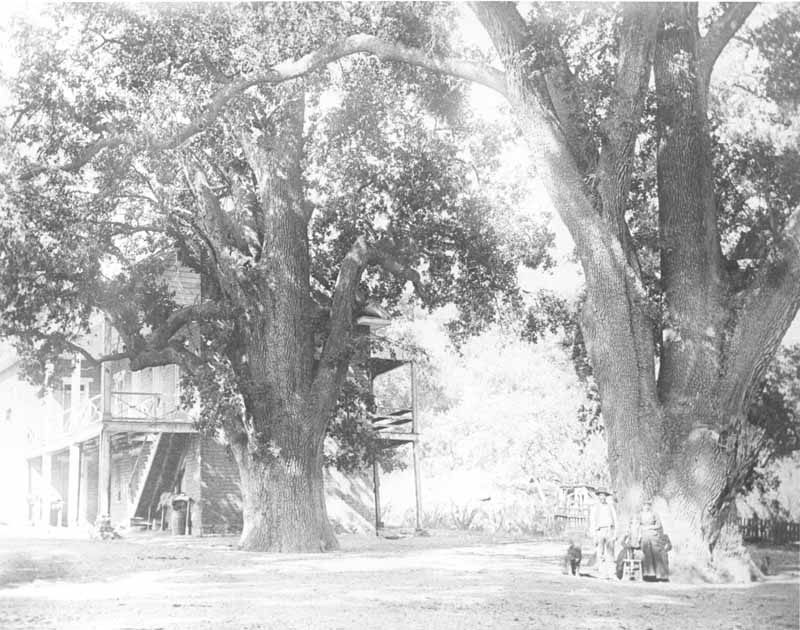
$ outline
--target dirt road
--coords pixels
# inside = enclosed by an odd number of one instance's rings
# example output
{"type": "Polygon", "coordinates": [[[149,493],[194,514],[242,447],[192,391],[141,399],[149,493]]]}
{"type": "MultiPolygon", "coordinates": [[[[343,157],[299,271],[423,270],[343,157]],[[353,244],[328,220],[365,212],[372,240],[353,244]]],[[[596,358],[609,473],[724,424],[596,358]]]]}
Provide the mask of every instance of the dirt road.
{"type": "Polygon", "coordinates": [[[234,551],[232,538],[182,539],[144,535],[123,540],[101,542],[13,537],[0,538],[0,627],[4,630],[106,630],[203,630],[232,629],[319,630],[520,628],[616,630],[631,629],[776,629],[800,627],[798,612],[800,587],[792,553],[780,574],[759,583],[744,585],[695,585],[632,583],[562,576],[557,560],[563,545],[555,542],[493,541],[485,537],[439,533],[429,538],[386,540],[353,536],[341,537],[343,551],[322,555],[275,556],[234,551]]]}

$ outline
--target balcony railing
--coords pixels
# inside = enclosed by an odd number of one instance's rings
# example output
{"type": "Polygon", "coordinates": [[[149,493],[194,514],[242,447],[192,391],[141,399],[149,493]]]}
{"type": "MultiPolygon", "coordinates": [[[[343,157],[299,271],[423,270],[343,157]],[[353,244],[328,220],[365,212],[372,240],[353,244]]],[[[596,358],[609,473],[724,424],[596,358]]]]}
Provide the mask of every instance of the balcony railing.
{"type": "Polygon", "coordinates": [[[177,397],[173,394],[168,393],[112,391],[110,397],[110,414],[113,419],[124,420],[136,420],[153,422],[164,420],[184,420],[186,415],[179,407],[177,397]]]}
{"type": "MultiPolygon", "coordinates": [[[[102,397],[98,395],[88,399],[83,399],[76,408],[64,408],[58,401],[51,399],[43,406],[37,422],[31,422],[27,436],[29,447],[36,449],[51,443],[61,441],[92,426],[99,426],[103,420],[102,397]]],[[[168,422],[191,422],[190,415],[180,408],[178,395],[171,393],[111,391],[109,408],[105,415],[112,420],[133,421],[145,423],[168,422]]]]}
{"type": "Polygon", "coordinates": [[[98,395],[88,399],[82,400],[75,409],[73,415],[73,408],[64,409],[62,425],[65,435],[86,427],[99,423],[102,419],[101,404],[101,397],[98,395]]]}
{"type": "Polygon", "coordinates": [[[31,422],[28,431],[28,441],[31,446],[43,444],[53,440],[57,440],[75,433],[83,429],[100,423],[102,419],[101,404],[101,397],[98,395],[88,399],[81,400],[75,408],[70,407],[64,408],[56,401],[52,399],[42,407],[42,415],[39,422],[31,422]]]}

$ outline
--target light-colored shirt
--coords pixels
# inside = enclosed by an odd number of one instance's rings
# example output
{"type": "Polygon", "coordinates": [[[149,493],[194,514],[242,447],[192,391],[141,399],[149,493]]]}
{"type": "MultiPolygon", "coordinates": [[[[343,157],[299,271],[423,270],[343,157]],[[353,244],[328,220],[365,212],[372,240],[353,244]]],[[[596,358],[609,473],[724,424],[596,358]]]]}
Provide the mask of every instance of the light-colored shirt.
{"type": "Polygon", "coordinates": [[[598,529],[604,527],[616,527],[617,518],[614,506],[610,502],[602,503],[598,502],[594,507],[592,511],[592,523],[593,529],[598,529]]]}

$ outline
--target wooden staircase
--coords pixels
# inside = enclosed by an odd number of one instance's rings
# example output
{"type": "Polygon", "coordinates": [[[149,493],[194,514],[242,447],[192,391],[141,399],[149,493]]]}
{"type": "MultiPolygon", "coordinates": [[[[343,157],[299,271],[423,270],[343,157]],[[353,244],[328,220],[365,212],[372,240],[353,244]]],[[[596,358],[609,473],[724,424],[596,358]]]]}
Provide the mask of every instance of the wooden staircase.
{"type": "Polygon", "coordinates": [[[143,491],[160,443],[162,434],[158,433],[153,433],[146,436],[142,444],[139,454],[132,470],[128,490],[129,505],[128,512],[131,516],[131,525],[141,525],[141,523],[134,523],[134,520],[141,520],[136,518],[143,491]]]}
{"type": "Polygon", "coordinates": [[[177,476],[185,454],[187,444],[192,436],[188,434],[176,433],[163,433],[153,451],[152,459],[147,476],[143,480],[140,497],[135,511],[131,512],[132,516],[140,520],[145,520],[149,523],[159,510],[159,500],[162,493],[173,491],[177,476]]]}

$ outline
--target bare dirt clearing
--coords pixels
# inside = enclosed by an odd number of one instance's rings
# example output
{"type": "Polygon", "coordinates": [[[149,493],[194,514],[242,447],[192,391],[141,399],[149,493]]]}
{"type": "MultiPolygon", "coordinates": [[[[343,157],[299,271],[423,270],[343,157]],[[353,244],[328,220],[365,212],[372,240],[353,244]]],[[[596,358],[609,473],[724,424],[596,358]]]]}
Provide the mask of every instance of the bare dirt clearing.
{"type": "Polygon", "coordinates": [[[277,556],[234,551],[231,538],[182,539],[144,535],[106,542],[6,536],[0,539],[0,628],[5,630],[88,629],[144,630],[279,629],[394,629],[535,628],[618,630],[629,628],[775,629],[800,627],[797,553],[783,552],[780,573],[760,583],[744,585],[704,585],[632,583],[563,576],[557,561],[565,545],[559,542],[493,540],[488,536],[442,533],[426,538],[386,540],[360,536],[341,536],[342,551],[330,554],[277,556]]]}

